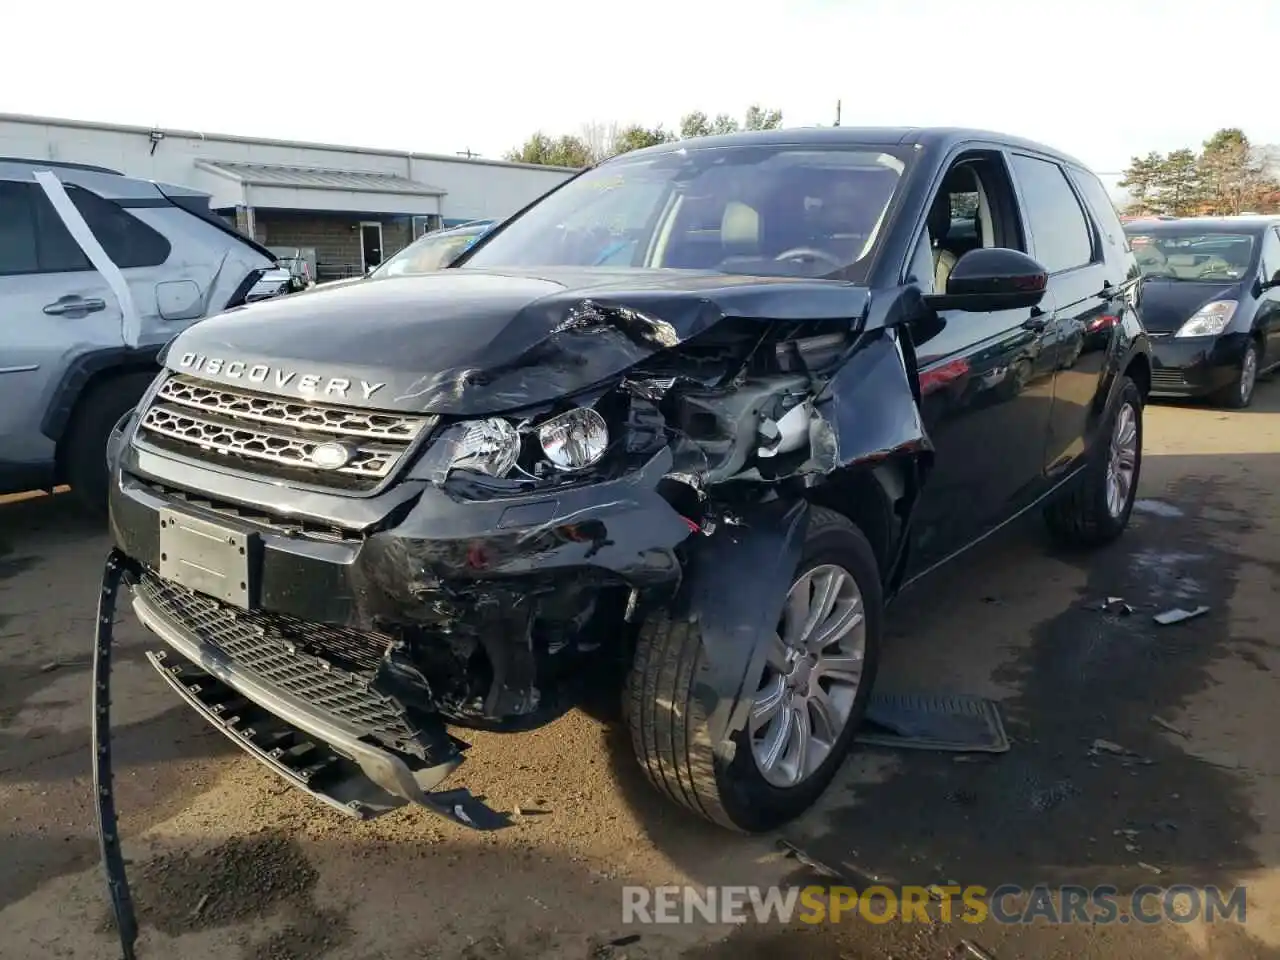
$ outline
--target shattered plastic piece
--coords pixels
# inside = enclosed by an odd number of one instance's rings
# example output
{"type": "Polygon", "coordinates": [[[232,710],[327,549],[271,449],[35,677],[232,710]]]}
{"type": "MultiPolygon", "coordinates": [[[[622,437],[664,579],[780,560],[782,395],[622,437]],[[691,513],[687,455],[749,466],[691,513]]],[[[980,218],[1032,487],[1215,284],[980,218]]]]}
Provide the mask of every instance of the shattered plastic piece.
{"type": "Polygon", "coordinates": [[[1179,623],[1202,615],[1210,611],[1210,606],[1201,605],[1189,611],[1181,608],[1174,608],[1155,615],[1153,618],[1155,622],[1161,625],[1169,625],[1179,623]]]}
{"type": "Polygon", "coordinates": [[[1107,753],[1115,755],[1124,756],[1129,755],[1130,751],[1118,744],[1111,741],[1099,738],[1094,740],[1092,744],[1092,751],[1095,753],[1107,753]]]}
{"type": "Polygon", "coordinates": [[[972,960],[996,960],[993,954],[969,940],[965,939],[959,941],[957,954],[955,956],[955,960],[963,960],[964,957],[972,958],[972,960]]]}
{"type": "Polygon", "coordinates": [[[1152,715],[1151,720],[1159,726],[1172,733],[1185,739],[1190,739],[1190,734],[1186,731],[1172,724],[1156,715],[1152,715]]]}
{"type": "Polygon", "coordinates": [[[1134,501],[1133,511],[1168,518],[1178,518],[1184,516],[1183,511],[1177,507],[1159,500],[1149,499],[1142,499],[1134,501]]]}
{"type": "Polygon", "coordinates": [[[1133,613],[1134,608],[1124,601],[1123,597],[1107,597],[1100,608],[1106,612],[1122,616],[1126,616],[1133,613]]]}
{"type": "Polygon", "coordinates": [[[621,936],[609,941],[607,945],[616,947],[632,945],[641,939],[641,934],[630,934],[621,936]]]}
{"type": "Polygon", "coordinates": [[[1159,875],[1163,874],[1164,871],[1160,868],[1142,861],[1137,861],[1137,866],[1138,866],[1154,874],[1159,875]]]}

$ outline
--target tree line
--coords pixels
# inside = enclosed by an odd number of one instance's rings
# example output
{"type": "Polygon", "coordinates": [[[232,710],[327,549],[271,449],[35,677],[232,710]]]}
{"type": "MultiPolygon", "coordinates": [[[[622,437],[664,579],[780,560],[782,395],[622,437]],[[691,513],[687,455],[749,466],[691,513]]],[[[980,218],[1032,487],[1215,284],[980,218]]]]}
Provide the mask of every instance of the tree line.
{"type": "Polygon", "coordinates": [[[585,125],[580,134],[567,134],[554,137],[542,131],[536,132],[519,147],[507,152],[504,159],[515,162],[580,168],[637,149],[687,138],[732,133],[741,130],[767,130],[780,128],[782,121],[782,111],[751,105],[741,120],[724,113],[711,117],[699,110],[684,115],[675,130],[668,130],[661,124],[655,127],[632,124],[625,125],[594,123],[585,125]]]}
{"type": "Polygon", "coordinates": [[[1240,128],[1223,128],[1205,141],[1199,151],[1185,148],[1164,154],[1154,151],[1143,157],[1133,157],[1119,185],[1130,193],[1131,200],[1125,212],[1140,216],[1162,215],[1182,216],[1280,212],[1280,155],[1275,148],[1254,145],[1240,128]]]}

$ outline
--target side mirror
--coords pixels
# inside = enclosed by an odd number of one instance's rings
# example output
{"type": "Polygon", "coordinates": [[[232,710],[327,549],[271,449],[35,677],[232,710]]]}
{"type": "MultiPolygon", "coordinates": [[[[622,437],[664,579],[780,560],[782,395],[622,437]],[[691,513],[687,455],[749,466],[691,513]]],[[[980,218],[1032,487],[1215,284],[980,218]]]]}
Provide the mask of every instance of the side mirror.
{"type": "Polygon", "coordinates": [[[977,248],[962,255],[949,275],[945,293],[927,296],[925,300],[935,310],[955,310],[969,312],[987,312],[1034,307],[1040,303],[1046,292],[1048,276],[1047,270],[1039,262],[1022,252],[1005,248],[977,248]]]}

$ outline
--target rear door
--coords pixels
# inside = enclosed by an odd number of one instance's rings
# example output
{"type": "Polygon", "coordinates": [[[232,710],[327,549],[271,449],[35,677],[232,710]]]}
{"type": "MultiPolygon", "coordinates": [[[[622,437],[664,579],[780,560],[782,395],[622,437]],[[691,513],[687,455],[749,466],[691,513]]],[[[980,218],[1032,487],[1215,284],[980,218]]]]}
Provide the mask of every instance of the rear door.
{"type": "Polygon", "coordinates": [[[46,463],[53,455],[53,442],[40,434],[39,426],[53,390],[68,360],[86,352],[121,347],[122,310],[104,278],[93,269],[38,184],[29,180],[0,179],[0,449],[3,459],[15,463],[46,463]]]}
{"type": "MultiPolygon", "coordinates": [[[[1051,478],[1069,470],[1086,448],[1088,425],[1093,421],[1092,406],[1105,371],[1107,351],[1086,349],[1090,344],[1090,331],[1115,309],[1125,278],[1119,270],[1124,258],[1115,255],[1108,266],[1101,233],[1096,231],[1065,168],[1053,160],[1020,152],[1011,152],[1010,161],[1028,231],[1032,255],[1049,271],[1048,298],[1054,306],[1046,328],[1047,348],[1052,351],[1056,368],[1052,415],[1046,440],[1045,469],[1051,478]]],[[[1121,230],[1107,229],[1107,239],[1112,246],[1125,243],[1121,230]]]]}
{"type": "Polygon", "coordinates": [[[1274,282],[1280,280],[1280,227],[1267,227],[1264,233],[1260,256],[1262,293],[1258,305],[1258,328],[1265,338],[1264,355],[1260,362],[1260,369],[1266,369],[1280,362],[1280,285],[1274,282]]]}

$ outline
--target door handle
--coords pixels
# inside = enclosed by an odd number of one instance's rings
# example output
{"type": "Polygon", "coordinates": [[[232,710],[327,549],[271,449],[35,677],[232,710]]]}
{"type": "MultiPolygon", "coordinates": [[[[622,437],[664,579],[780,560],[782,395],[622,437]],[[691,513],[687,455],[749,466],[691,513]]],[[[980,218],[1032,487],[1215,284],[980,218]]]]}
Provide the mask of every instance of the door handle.
{"type": "Polygon", "coordinates": [[[64,298],[44,306],[43,312],[48,315],[63,315],[78,314],[83,315],[104,310],[106,306],[105,300],[97,298],[82,299],[78,298],[64,298]]]}
{"type": "Polygon", "coordinates": [[[1050,315],[1036,308],[1033,308],[1030,317],[1021,324],[1024,329],[1034,332],[1042,332],[1047,328],[1050,319],[1050,315]]]}

